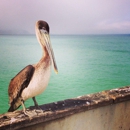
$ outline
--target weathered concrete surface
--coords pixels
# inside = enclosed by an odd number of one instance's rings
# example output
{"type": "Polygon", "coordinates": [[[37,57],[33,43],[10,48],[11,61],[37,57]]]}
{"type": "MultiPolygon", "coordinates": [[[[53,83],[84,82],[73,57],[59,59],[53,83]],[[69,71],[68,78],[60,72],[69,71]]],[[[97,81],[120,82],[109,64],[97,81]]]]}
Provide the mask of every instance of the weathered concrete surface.
{"type": "Polygon", "coordinates": [[[36,113],[33,108],[28,110],[32,115],[30,118],[24,115],[21,111],[17,111],[16,113],[6,113],[2,115],[0,115],[0,130],[3,129],[8,130],[12,129],[13,130],[17,129],[20,130],[52,130],[130,130],[130,86],[125,87],[101,92],[84,96],[81,96],[73,99],[69,99],[62,101],[57,102],[44,105],[41,106],[42,109],[47,111],[43,112],[36,113]]]}
{"type": "Polygon", "coordinates": [[[95,109],[74,114],[74,115],[69,116],[59,119],[50,121],[45,123],[41,123],[37,125],[26,128],[23,129],[26,130],[130,130],[130,101],[128,101],[124,103],[124,102],[112,105],[102,107],[95,109]]]}

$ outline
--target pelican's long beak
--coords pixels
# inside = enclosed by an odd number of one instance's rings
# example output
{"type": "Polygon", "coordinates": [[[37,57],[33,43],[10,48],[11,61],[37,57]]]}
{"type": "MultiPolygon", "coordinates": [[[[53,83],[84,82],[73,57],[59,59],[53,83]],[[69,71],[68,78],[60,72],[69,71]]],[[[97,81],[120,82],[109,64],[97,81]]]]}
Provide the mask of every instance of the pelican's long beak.
{"type": "Polygon", "coordinates": [[[58,73],[58,69],[56,63],[54,54],[51,44],[49,35],[47,31],[43,29],[40,30],[41,36],[41,41],[44,42],[44,43],[46,47],[52,62],[54,69],[55,73],[58,73]]]}

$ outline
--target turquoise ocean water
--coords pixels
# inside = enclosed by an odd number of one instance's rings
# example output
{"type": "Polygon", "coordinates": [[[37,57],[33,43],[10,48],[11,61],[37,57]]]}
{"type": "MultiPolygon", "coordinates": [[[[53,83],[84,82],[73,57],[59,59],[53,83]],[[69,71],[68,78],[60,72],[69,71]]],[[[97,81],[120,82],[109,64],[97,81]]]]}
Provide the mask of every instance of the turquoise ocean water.
{"type": "MultiPolygon", "coordinates": [[[[79,96],[84,95],[89,93],[93,93],[114,88],[130,85],[130,35],[75,35],[77,36],[71,35],[51,35],[51,41],[55,55],[56,60],[59,72],[60,73],[56,74],[54,72],[52,68],[52,73],[49,84],[46,90],[40,95],[36,97],[39,104],[42,104],[79,96]]],[[[0,35],[0,113],[6,112],[8,108],[8,86],[10,79],[14,77],[18,72],[28,64],[32,64],[38,62],[41,57],[42,52],[40,47],[35,36],[33,35],[26,36],[14,35],[0,35]]],[[[26,107],[32,106],[34,102],[30,99],[25,102],[26,107]]]]}

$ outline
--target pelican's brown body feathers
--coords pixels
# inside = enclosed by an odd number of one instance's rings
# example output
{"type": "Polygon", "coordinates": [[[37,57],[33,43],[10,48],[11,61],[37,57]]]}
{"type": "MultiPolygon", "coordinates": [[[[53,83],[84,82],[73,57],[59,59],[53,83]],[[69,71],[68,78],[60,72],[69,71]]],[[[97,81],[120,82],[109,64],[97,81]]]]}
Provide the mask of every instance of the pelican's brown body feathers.
{"type": "Polygon", "coordinates": [[[9,101],[10,107],[8,111],[10,111],[10,112],[15,110],[20,106],[18,106],[14,103],[18,102],[19,97],[21,97],[21,94],[24,88],[25,89],[27,87],[31,79],[35,69],[34,68],[32,65],[29,65],[27,66],[22,70],[12,79],[11,79],[8,90],[9,97],[9,101]]]}
{"type": "MultiPolygon", "coordinates": [[[[50,72],[50,66],[51,64],[49,56],[46,54],[44,54],[43,57],[37,64],[33,65],[29,65],[27,66],[16,75],[10,82],[8,91],[9,95],[9,99],[10,107],[8,111],[11,112],[15,110],[20,107],[21,103],[21,100],[23,100],[23,102],[27,99],[34,96],[30,96],[29,93],[31,93],[31,91],[32,90],[35,89],[34,92],[37,94],[32,94],[35,96],[41,93],[47,85],[47,84],[44,85],[45,82],[46,84],[46,78],[49,80],[50,72]],[[37,92],[37,88],[41,85],[41,88],[40,86],[41,91],[39,92],[37,92]],[[40,82],[41,83],[40,85],[37,86],[40,82]],[[43,77],[40,75],[44,74],[43,76],[43,77]],[[39,79],[40,76],[42,79],[39,79]],[[47,71],[48,74],[47,75],[46,72],[47,71]],[[35,84],[37,85],[33,85],[33,84],[37,83],[35,84]],[[46,76],[46,77],[44,75],[46,74],[46,76]],[[33,80],[33,81],[30,80],[34,79],[33,80]],[[30,90],[30,89],[31,86],[31,90],[30,90]],[[35,72],[35,76],[34,74],[35,72]],[[42,80],[42,82],[40,81],[42,80]]],[[[47,53],[46,51],[45,53],[47,53]]]]}

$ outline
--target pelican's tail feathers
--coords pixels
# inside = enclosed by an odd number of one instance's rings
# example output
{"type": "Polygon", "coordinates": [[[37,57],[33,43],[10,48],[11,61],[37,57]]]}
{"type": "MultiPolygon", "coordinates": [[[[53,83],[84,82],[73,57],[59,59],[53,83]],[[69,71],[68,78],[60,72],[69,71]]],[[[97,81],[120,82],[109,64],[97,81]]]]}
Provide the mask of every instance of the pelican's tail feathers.
{"type": "Polygon", "coordinates": [[[12,102],[10,105],[10,109],[9,107],[8,112],[12,112],[19,108],[21,105],[21,99],[19,98],[16,102],[12,102]]]}

